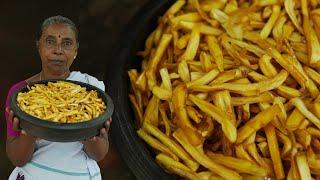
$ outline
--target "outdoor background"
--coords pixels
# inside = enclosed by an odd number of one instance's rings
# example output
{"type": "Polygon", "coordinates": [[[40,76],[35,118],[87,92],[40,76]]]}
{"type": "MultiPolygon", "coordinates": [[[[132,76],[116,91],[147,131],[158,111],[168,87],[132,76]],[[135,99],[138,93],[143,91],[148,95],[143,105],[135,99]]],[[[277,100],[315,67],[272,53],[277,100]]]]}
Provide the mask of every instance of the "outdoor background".
{"type": "MultiPolygon", "coordinates": [[[[35,36],[38,31],[43,20],[51,16],[60,14],[69,18],[77,24],[80,32],[80,47],[78,56],[72,67],[73,70],[80,70],[96,77],[102,81],[109,61],[113,61],[110,57],[113,48],[118,42],[121,33],[125,33],[124,27],[132,17],[148,0],[71,0],[67,1],[61,0],[44,0],[40,1],[32,0],[28,1],[0,1],[0,60],[1,64],[0,77],[0,133],[0,179],[7,179],[13,168],[6,155],[5,149],[6,127],[4,116],[4,105],[7,91],[12,84],[25,79],[39,72],[41,67],[40,60],[35,45],[35,36]]],[[[99,162],[103,173],[103,179],[134,179],[132,174],[119,156],[115,147],[111,145],[110,151],[106,158],[101,162],[99,162]]],[[[128,27],[127,31],[131,31],[128,27]]]]}

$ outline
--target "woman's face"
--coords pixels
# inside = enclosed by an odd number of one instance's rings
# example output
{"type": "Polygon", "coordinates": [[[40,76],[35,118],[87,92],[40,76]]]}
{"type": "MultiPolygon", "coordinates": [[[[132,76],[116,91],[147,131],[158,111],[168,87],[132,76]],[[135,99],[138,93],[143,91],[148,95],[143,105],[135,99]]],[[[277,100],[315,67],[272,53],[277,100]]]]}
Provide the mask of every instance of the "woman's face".
{"type": "Polygon", "coordinates": [[[40,56],[42,63],[42,67],[46,72],[50,72],[56,74],[62,74],[69,71],[69,69],[75,58],[77,54],[77,46],[76,37],[74,31],[68,25],[64,24],[51,24],[47,28],[43,30],[42,35],[39,42],[39,48],[38,48],[40,56]]]}

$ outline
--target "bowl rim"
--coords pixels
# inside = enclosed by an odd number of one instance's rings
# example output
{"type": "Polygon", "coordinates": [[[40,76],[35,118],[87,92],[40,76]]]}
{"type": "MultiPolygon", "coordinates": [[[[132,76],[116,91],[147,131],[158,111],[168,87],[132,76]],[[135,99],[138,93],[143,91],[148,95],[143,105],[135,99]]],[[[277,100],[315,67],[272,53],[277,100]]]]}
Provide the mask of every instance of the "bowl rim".
{"type": "Polygon", "coordinates": [[[118,44],[115,48],[111,57],[112,61],[108,64],[105,76],[108,90],[114,99],[115,108],[114,121],[110,130],[111,139],[114,141],[123,159],[137,179],[147,180],[152,179],[173,179],[159,164],[157,164],[150,148],[137,134],[137,126],[135,126],[135,121],[134,110],[132,109],[130,101],[128,97],[128,92],[130,91],[129,78],[127,74],[127,70],[132,69],[129,62],[135,61],[140,62],[137,66],[132,66],[140,69],[142,59],[138,59],[135,52],[143,50],[145,41],[150,33],[156,28],[158,17],[163,16],[164,12],[176,1],[173,0],[163,0],[159,1],[148,1],[135,15],[128,23],[125,27],[122,33],[123,35],[120,39],[118,44]]]}
{"type": "Polygon", "coordinates": [[[61,130],[75,130],[91,128],[101,124],[106,121],[106,120],[112,116],[114,109],[114,105],[112,100],[110,96],[105,92],[99,88],[90,84],[78,81],[62,79],[49,79],[51,80],[46,80],[36,81],[28,84],[16,90],[11,97],[11,105],[10,103],[11,108],[15,115],[16,116],[18,117],[20,121],[26,121],[36,126],[41,126],[39,127],[61,130]],[[59,81],[70,82],[82,86],[80,87],[85,87],[86,89],[95,90],[98,92],[98,96],[104,101],[107,107],[105,111],[102,114],[95,118],[88,121],[86,121],[75,123],[69,123],[55,122],[41,119],[31,115],[21,110],[16,101],[19,92],[24,91],[27,87],[28,86],[32,86],[36,84],[46,84],[49,82],[56,82],[59,81]]]}

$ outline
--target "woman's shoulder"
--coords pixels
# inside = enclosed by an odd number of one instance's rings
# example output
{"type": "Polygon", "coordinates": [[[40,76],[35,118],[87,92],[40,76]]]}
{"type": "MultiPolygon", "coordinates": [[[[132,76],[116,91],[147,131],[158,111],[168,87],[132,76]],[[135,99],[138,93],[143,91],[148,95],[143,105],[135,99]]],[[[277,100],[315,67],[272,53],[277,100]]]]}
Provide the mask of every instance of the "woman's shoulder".
{"type": "Polygon", "coordinates": [[[11,86],[9,90],[9,92],[12,91],[14,91],[30,83],[38,80],[38,78],[39,74],[36,74],[24,80],[17,82],[12,85],[11,86]]]}
{"type": "Polygon", "coordinates": [[[87,83],[89,84],[97,87],[104,91],[105,91],[105,87],[104,82],[97,79],[97,78],[86,73],[83,73],[79,71],[73,71],[69,74],[71,75],[66,79],[71,80],[73,80],[82,82],[87,83]]]}
{"type": "Polygon", "coordinates": [[[12,85],[11,86],[9,89],[9,93],[12,91],[14,91],[26,85],[27,83],[27,81],[26,80],[22,80],[22,81],[17,82],[12,85]]]}
{"type": "Polygon", "coordinates": [[[24,80],[22,81],[18,81],[20,82],[15,83],[12,85],[11,86],[9,89],[6,100],[6,106],[9,106],[9,100],[10,98],[14,93],[15,92],[20,88],[26,85],[28,83],[24,80]]]}

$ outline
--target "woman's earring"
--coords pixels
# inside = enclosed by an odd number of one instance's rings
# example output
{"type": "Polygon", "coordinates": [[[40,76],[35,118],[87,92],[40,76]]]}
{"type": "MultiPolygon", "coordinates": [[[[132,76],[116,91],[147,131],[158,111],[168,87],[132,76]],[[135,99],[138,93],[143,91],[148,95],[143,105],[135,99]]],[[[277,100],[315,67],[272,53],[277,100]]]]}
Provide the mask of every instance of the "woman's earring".
{"type": "Polygon", "coordinates": [[[74,56],[74,60],[76,57],[77,56],[74,56]]]}

